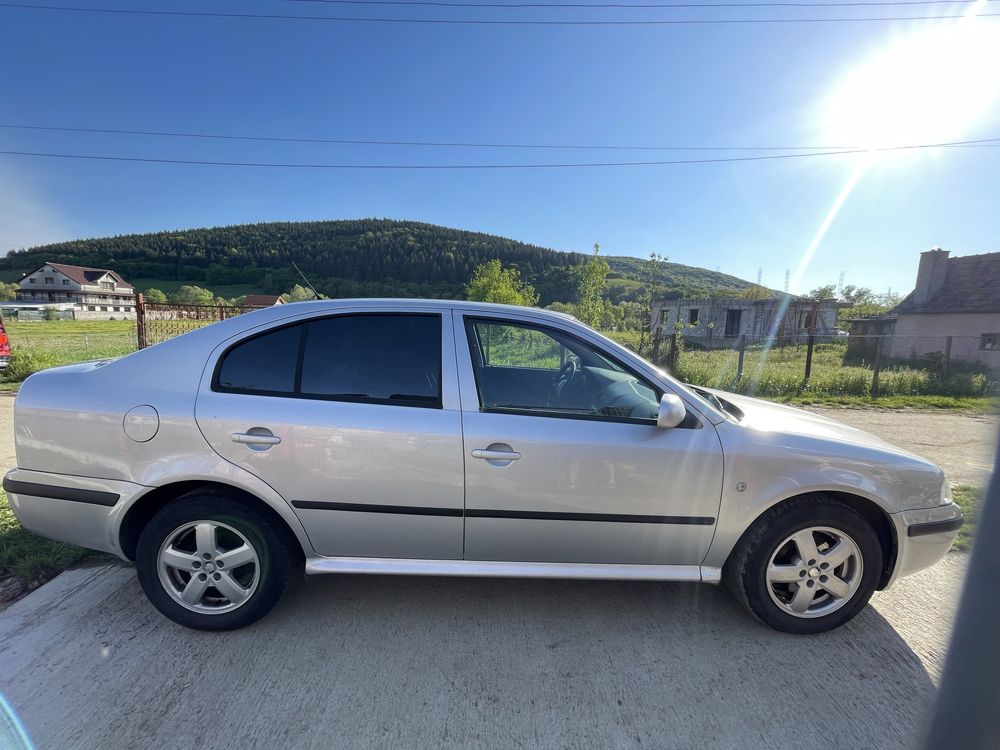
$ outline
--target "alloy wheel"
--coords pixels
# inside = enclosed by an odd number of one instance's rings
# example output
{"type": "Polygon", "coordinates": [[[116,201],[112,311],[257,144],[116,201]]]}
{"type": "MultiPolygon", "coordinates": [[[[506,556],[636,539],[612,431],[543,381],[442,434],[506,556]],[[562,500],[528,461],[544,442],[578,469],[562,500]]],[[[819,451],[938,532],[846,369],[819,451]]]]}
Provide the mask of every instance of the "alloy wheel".
{"type": "Polygon", "coordinates": [[[184,524],[168,535],[160,548],[157,559],[159,578],[165,590],[179,604],[189,610],[204,614],[219,614],[235,610],[247,602],[255,592],[260,580],[260,563],[258,553],[246,536],[230,525],[216,521],[201,520],[184,524]]]}
{"type": "Polygon", "coordinates": [[[863,573],[863,560],[859,547],[849,535],[835,528],[816,526],[796,531],[779,544],[770,559],[765,573],[768,591],[772,599],[783,611],[800,618],[814,618],[828,615],[848,603],[860,587],[863,573]]]}

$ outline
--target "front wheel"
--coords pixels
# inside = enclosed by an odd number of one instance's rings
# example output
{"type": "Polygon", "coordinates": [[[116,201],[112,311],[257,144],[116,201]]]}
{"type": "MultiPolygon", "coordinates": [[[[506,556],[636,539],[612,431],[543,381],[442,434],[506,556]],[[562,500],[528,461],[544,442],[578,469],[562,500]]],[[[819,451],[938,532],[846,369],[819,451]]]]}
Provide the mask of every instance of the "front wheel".
{"type": "Polygon", "coordinates": [[[195,493],[175,500],[156,514],[145,527],[139,539],[136,561],[138,579],[149,600],[167,617],[184,626],[204,630],[228,630],[246,626],[263,616],[280,600],[290,580],[295,559],[282,531],[269,516],[255,508],[225,496],[195,493]]]}
{"type": "Polygon", "coordinates": [[[724,569],[725,582],[736,597],[766,624],[781,631],[799,634],[819,633],[838,627],[851,619],[866,606],[877,585],[883,565],[881,545],[871,525],[849,506],[831,497],[821,495],[799,498],[769,511],[746,533],[732,554],[724,569]]]}

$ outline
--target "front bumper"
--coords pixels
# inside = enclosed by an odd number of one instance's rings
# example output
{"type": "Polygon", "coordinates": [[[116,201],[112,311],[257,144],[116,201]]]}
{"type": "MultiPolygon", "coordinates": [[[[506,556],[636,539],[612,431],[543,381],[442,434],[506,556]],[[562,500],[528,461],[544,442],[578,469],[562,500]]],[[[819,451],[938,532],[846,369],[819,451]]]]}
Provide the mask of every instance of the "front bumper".
{"type": "Polygon", "coordinates": [[[896,565],[887,586],[899,578],[929,567],[941,560],[950,548],[964,521],[960,508],[954,502],[939,507],[901,512],[891,516],[895,528],[898,547],[896,565]]]}
{"type": "Polygon", "coordinates": [[[20,469],[13,469],[6,474],[2,482],[11,507],[22,527],[38,535],[88,548],[123,556],[119,542],[119,530],[121,518],[133,499],[150,488],[128,482],[57,474],[20,469]]]}

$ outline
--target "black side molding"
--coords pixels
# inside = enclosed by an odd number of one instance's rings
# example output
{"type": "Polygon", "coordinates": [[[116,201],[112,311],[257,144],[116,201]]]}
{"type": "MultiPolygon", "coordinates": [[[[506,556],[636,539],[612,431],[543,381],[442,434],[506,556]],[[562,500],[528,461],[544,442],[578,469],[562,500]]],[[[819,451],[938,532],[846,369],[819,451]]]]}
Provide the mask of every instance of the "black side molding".
{"type": "Polygon", "coordinates": [[[387,505],[376,505],[360,503],[349,503],[318,501],[292,501],[293,507],[300,509],[308,509],[397,514],[458,517],[463,515],[462,509],[387,505]]]}
{"type": "Polygon", "coordinates": [[[92,504],[108,507],[113,507],[121,497],[115,493],[93,490],[64,487],[12,480],[5,477],[3,481],[3,489],[8,493],[92,504]]]}
{"type": "Polygon", "coordinates": [[[364,504],[318,501],[292,501],[293,508],[306,509],[437,516],[455,517],[521,519],[579,521],[690,525],[712,525],[716,522],[713,517],[680,516],[664,516],[625,514],[583,513],[472,509],[426,507],[364,504]]]}
{"type": "Polygon", "coordinates": [[[908,537],[915,537],[955,531],[959,530],[962,526],[964,522],[964,517],[960,515],[956,518],[945,520],[909,525],[907,533],[908,537]]]}
{"type": "Polygon", "coordinates": [[[681,525],[711,525],[715,523],[715,519],[711,517],[685,516],[665,516],[651,515],[572,512],[522,511],[506,510],[466,509],[466,516],[474,518],[492,518],[546,520],[577,521],[681,525]]]}

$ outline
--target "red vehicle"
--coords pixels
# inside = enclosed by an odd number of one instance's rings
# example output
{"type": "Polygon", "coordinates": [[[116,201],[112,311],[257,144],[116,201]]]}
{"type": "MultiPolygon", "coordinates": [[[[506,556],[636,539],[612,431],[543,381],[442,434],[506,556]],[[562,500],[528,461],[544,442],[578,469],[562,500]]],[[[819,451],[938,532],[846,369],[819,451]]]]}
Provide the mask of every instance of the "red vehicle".
{"type": "Polygon", "coordinates": [[[6,369],[9,365],[11,353],[10,343],[5,328],[3,320],[2,313],[0,313],[0,370],[6,369]]]}

